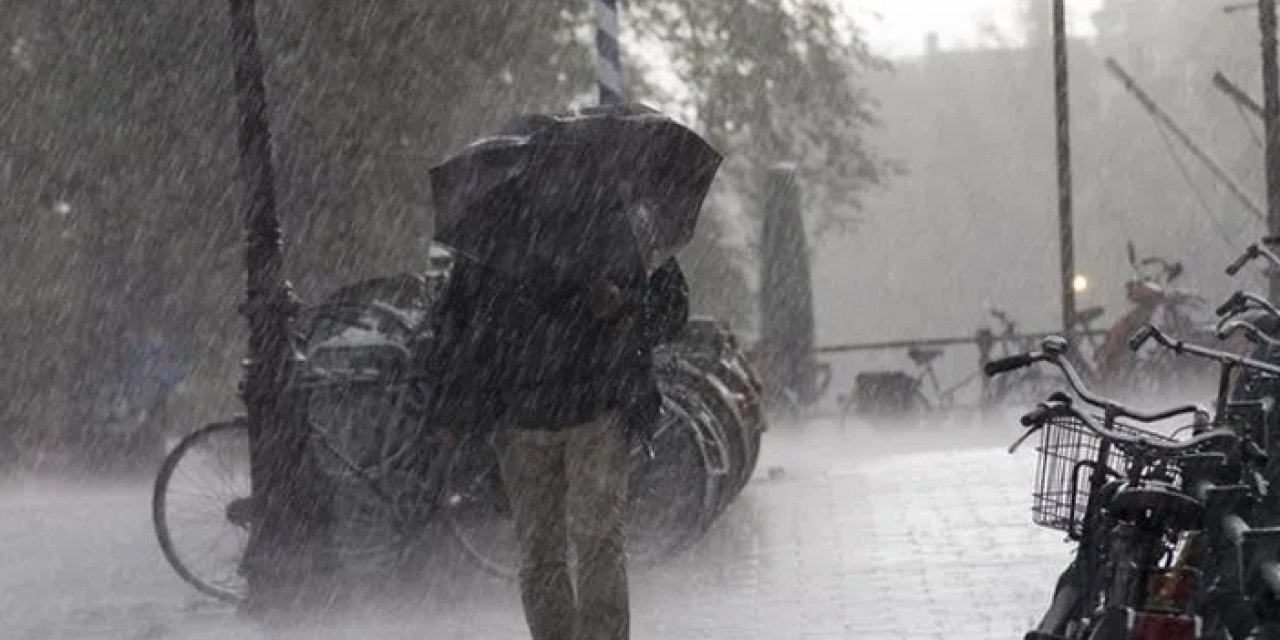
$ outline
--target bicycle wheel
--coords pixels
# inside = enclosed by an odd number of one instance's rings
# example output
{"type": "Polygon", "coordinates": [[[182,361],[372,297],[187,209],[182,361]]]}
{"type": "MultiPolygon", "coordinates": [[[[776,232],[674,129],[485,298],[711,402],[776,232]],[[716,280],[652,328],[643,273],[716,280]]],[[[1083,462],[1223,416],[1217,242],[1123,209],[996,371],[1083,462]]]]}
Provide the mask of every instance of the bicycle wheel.
{"type": "Polygon", "coordinates": [[[745,485],[749,479],[749,460],[752,443],[752,429],[732,406],[731,392],[721,381],[710,374],[696,375],[690,372],[668,380],[665,393],[680,403],[687,411],[708,423],[710,427],[721,430],[727,455],[729,480],[724,485],[726,501],[732,499],[745,485]]]}
{"type": "Polygon", "coordinates": [[[451,458],[446,478],[444,505],[450,532],[466,552],[484,571],[501,578],[514,578],[518,573],[520,558],[519,543],[499,467],[496,449],[486,441],[472,437],[464,440],[451,458]]]}
{"type": "Polygon", "coordinates": [[[312,392],[309,405],[310,447],[323,477],[331,487],[330,551],[340,566],[354,576],[386,576],[400,566],[415,545],[432,513],[437,486],[431,483],[431,464],[443,443],[422,435],[409,390],[401,386],[369,383],[335,384],[312,392]]]}
{"type": "Polygon", "coordinates": [[[247,424],[242,418],[208,425],[184,437],[164,460],[154,485],[152,501],[153,523],[162,553],[180,577],[200,592],[226,602],[240,602],[247,593],[247,583],[241,573],[241,564],[251,533],[249,441],[247,424]]]}
{"type": "MultiPolygon", "coordinates": [[[[628,555],[631,562],[642,566],[655,563],[678,552],[698,537],[709,523],[720,477],[709,472],[700,452],[699,438],[692,416],[668,398],[664,400],[663,419],[653,438],[654,459],[650,459],[638,444],[630,452],[628,487],[628,555]]],[[[496,450],[486,442],[470,438],[451,459],[444,501],[449,530],[468,556],[485,572],[501,578],[514,578],[518,573],[520,557],[519,543],[497,462],[496,450]]]]}
{"type": "Polygon", "coordinates": [[[633,448],[628,482],[629,512],[628,546],[631,559],[640,564],[651,564],[676,554],[697,539],[708,527],[714,514],[721,481],[725,476],[714,473],[703,454],[704,443],[695,418],[684,408],[668,397],[664,401],[659,425],[652,438],[653,459],[648,458],[640,446],[633,448]]]}

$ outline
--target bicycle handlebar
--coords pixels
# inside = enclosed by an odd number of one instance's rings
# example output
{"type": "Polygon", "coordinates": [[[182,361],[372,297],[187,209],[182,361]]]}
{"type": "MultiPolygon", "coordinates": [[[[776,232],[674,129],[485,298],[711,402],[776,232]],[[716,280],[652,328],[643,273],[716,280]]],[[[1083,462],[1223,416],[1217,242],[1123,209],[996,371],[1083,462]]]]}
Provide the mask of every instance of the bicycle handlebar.
{"type": "Polygon", "coordinates": [[[984,367],[984,372],[989,376],[998,375],[1029,366],[1036,362],[1047,362],[1055,366],[1063,373],[1072,389],[1086,402],[1101,409],[1110,417],[1122,417],[1145,423],[1155,422],[1182,415],[1195,413],[1201,410],[1195,405],[1184,405],[1153,413],[1141,412],[1114,401],[1103,398],[1090,391],[1074,367],[1066,358],[1066,340],[1052,335],[1042,341],[1042,350],[1017,355],[988,363],[984,367]]]}
{"type": "Polygon", "coordinates": [[[988,362],[983,367],[984,374],[990,377],[1026,367],[1033,363],[1035,359],[1030,353],[1022,353],[988,362]]]}
{"type": "Polygon", "coordinates": [[[1246,320],[1234,320],[1220,325],[1217,329],[1217,335],[1220,340],[1225,340],[1237,333],[1243,333],[1249,341],[1257,345],[1264,345],[1268,347],[1275,347],[1280,346],[1280,340],[1273,339],[1254,324],[1246,320]]]}
{"type": "Polygon", "coordinates": [[[1252,303],[1255,308],[1265,311],[1274,318],[1280,319],[1280,310],[1269,301],[1261,296],[1248,292],[1243,292],[1242,297],[1245,302],[1245,308],[1248,309],[1248,303],[1252,303]]]}
{"type": "Polygon", "coordinates": [[[1177,353],[1185,353],[1215,361],[1221,364],[1238,366],[1275,375],[1280,375],[1280,367],[1272,364],[1237,355],[1229,352],[1206,348],[1180,340],[1172,339],[1162,331],[1153,325],[1149,324],[1136,332],[1130,341],[1130,348],[1135,351],[1149,340],[1153,339],[1160,345],[1177,353]]]}
{"type": "Polygon", "coordinates": [[[1061,402],[1051,398],[1050,401],[1038,404],[1036,408],[1021,417],[1019,421],[1022,426],[1027,427],[1031,427],[1044,421],[1054,412],[1054,406],[1049,402],[1061,402]]]}
{"type": "MultiPolygon", "coordinates": [[[[1265,247],[1261,247],[1257,244],[1250,244],[1239,258],[1228,266],[1226,270],[1227,275],[1234,276],[1249,262],[1262,256],[1275,267],[1280,267],[1280,256],[1278,256],[1271,250],[1265,247]]],[[[1263,239],[1263,244],[1274,245],[1280,244],[1280,238],[1274,237],[1268,237],[1263,239]]]]}
{"type": "Polygon", "coordinates": [[[1225,271],[1227,275],[1234,276],[1249,262],[1258,257],[1258,249],[1257,245],[1249,245],[1246,249],[1244,253],[1228,266],[1225,271]]]}
{"type": "Polygon", "coordinates": [[[1137,330],[1130,338],[1128,342],[1129,349],[1136,352],[1147,342],[1152,338],[1156,336],[1157,329],[1153,325],[1147,324],[1137,330]]]}
{"type": "MultiPolygon", "coordinates": [[[[1036,409],[1022,417],[1023,425],[1029,427],[1040,426],[1049,418],[1056,416],[1067,415],[1074,417],[1100,438],[1122,447],[1138,448],[1158,457],[1174,457],[1187,454],[1216,441],[1221,441],[1221,445],[1215,447],[1215,450],[1225,452],[1241,443],[1241,436],[1230,428],[1220,427],[1204,431],[1186,440],[1178,441],[1168,441],[1128,433],[1099,424],[1095,418],[1074,408],[1069,397],[1064,396],[1057,399],[1052,399],[1040,404],[1036,409]]],[[[1034,431],[1033,429],[1020,439],[1019,443],[1034,431]]]]}
{"type": "Polygon", "coordinates": [[[1215,309],[1215,315],[1222,317],[1231,314],[1241,312],[1246,303],[1243,291],[1237,291],[1215,309]]]}
{"type": "Polygon", "coordinates": [[[1254,309],[1265,311],[1274,318],[1280,321],[1280,309],[1278,309],[1267,300],[1259,295],[1243,291],[1238,291],[1234,293],[1215,310],[1216,315],[1221,316],[1224,320],[1249,310],[1254,309]]]}

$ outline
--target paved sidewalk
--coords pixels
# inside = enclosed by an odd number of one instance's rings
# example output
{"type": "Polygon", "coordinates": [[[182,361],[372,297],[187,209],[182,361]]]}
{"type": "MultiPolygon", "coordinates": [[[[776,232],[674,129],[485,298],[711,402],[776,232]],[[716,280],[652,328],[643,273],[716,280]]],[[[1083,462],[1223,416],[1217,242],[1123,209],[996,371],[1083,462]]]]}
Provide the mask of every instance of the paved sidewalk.
{"type": "MultiPolygon", "coordinates": [[[[945,638],[949,640],[1019,638],[1045,608],[1058,571],[1070,560],[1070,548],[1057,533],[1033,527],[1028,516],[1034,455],[1029,447],[1013,457],[1003,450],[1018,432],[1011,424],[1006,429],[886,432],[863,427],[838,428],[830,424],[778,428],[767,438],[759,472],[751,484],[705,539],[669,565],[634,576],[634,637],[638,639],[734,639],[775,640],[945,638]]],[[[514,594],[497,591],[482,600],[510,602],[511,609],[489,605],[450,606],[431,613],[430,638],[520,638],[522,629],[514,594]]]]}
{"type": "Polygon", "coordinates": [[[1067,563],[1070,550],[1058,534],[1033,527],[1029,521],[1029,495],[1034,458],[1028,450],[1012,457],[1002,450],[1007,438],[987,433],[944,433],[930,452],[905,452],[920,445],[915,436],[885,436],[870,430],[811,427],[799,433],[777,434],[760,476],[712,535],[694,551],[688,564],[640,582],[638,638],[922,638],[1018,638],[1046,604],[1056,573],[1067,563]],[[661,595],[697,580],[700,588],[679,591],[689,595],[670,599],[661,595]],[[768,466],[781,466],[783,478],[768,481],[768,466]],[[662,606],[680,603],[682,611],[661,615],[662,606]],[[963,442],[966,437],[986,441],[975,448],[963,442]]]}
{"type": "MultiPolygon", "coordinates": [[[[1032,527],[1028,509],[1034,455],[1030,448],[1011,457],[1002,450],[1017,433],[1013,423],[998,429],[889,432],[819,423],[802,428],[780,425],[768,435],[758,475],[705,539],[667,566],[634,575],[634,637],[638,640],[909,638],[973,639],[1018,638],[1046,604],[1057,571],[1068,562],[1070,549],[1056,533],[1032,527]]],[[[164,566],[151,535],[145,486],[119,489],[50,491],[42,488],[0,494],[0,533],[6,541],[5,571],[0,573],[0,637],[20,639],[255,639],[518,639],[526,637],[514,586],[484,577],[410,603],[291,631],[259,629],[193,593],[164,566]]]]}

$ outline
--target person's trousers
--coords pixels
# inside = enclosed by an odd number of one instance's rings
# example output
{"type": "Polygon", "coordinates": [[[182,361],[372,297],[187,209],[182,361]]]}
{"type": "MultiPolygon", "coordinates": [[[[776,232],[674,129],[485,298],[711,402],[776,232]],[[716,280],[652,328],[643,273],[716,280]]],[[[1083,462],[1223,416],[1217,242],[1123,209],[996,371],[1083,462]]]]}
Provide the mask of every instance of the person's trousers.
{"type": "Polygon", "coordinates": [[[497,438],[503,479],[509,493],[521,548],[520,586],[525,615],[534,640],[626,640],[629,636],[629,599],[625,552],[627,517],[626,493],[628,459],[625,432],[613,413],[588,423],[558,431],[503,429],[497,438]],[[570,546],[576,554],[576,581],[570,573],[570,546]]]}

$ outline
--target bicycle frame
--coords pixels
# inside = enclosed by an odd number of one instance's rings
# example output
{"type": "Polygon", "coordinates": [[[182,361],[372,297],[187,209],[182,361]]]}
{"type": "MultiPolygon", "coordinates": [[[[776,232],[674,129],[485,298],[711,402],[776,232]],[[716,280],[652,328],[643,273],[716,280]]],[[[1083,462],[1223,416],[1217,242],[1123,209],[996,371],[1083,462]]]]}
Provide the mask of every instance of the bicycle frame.
{"type": "MultiPolygon", "coordinates": [[[[1143,441],[1114,435],[1114,418],[1123,417],[1149,422],[1191,412],[1197,413],[1198,435],[1178,444],[1156,446],[1148,442],[1152,454],[1187,452],[1222,437],[1231,446],[1174,458],[1181,472],[1181,493],[1199,501],[1205,511],[1195,521],[1203,521],[1210,540],[1195,563],[1188,560],[1193,553],[1180,538],[1174,563],[1162,573],[1113,574],[1112,589],[1106,593],[1098,592],[1101,551],[1107,543],[1121,557],[1118,566],[1157,567],[1159,546],[1165,546],[1165,536],[1138,538],[1136,564],[1116,533],[1128,533],[1112,527],[1102,501],[1116,498],[1106,488],[1106,471],[1095,466],[1091,475],[1089,499],[1078,560],[1063,575],[1053,603],[1041,624],[1028,638],[1061,638],[1073,620],[1081,619],[1092,598],[1106,596],[1104,614],[1085,623],[1117,625],[1115,612],[1124,607],[1128,616],[1125,627],[1110,626],[1091,633],[1090,638],[1130,638],[1136,628],[1140,638],[1196,637],[1200,619],[1131,607],[1142,604],[1140,588],[1151,588],[1144,576],[1161,576],[1185,587],[1186,570],[1213,576],[1208,594],[1194,601],[1195,612],[1213,616],[1213,622],[1237,638],[1276,638],[1274,624],[1280,620],[1280,608],[1274,599],[1280,595],[1280,561],[1274,559],[1280,549],[1280,528],[1252,529],[1235,511],[1263,491],[1256,470],[1268,457],[1248,435],[1220,425],[1226,414],[1219,413],[1216,429],[1191,405],[1156,413],[1141,413],[1095,395],[1082,386],[1079,376],[1064,359],[1065,340],[1046,339],[1042,351],[1023,354],[987,364],[986,371],[992,375],[1021,368],[1037,361],[1048,361],[1060,368],[1080,397],[1104,410],[1104,427],[1096,427],[1082,417],[1083,422],[1101,438],[1097,460],[1103,460],[1109,438],[1130,445],[1144,445],[1143,441]],[[1169,635],[1170,624],[1175,625],[1178,636],[1169,635]],[[1134,627],[1135,620],[1151,625],[1134,627]]],[[[1172,340],[1150,325],[1131,340],[1132,349],[1151,339],[1176,352],[1193,354],[1216,361],[1226,369],[1241,366],[1277,374],[1279,367],[1228,353],[1172,340]]],[[[1042,424],[1052,409],[1071,405],[1066,394],[1057,394],[1022,419],[1025,425],[1042,424]]],[[[1131,452],[1137,465],[1144,459],[1131,452]]],[[[1166,582],[1159,593],[1171,588],[1166,582]]]]}
{"type": "MultiPolygon", "coordinates": [[[[1136,478],[1143,461],[1135,458],[1123,472],[1109,467],[1107,462],[1112,452],[1112,442],[1102,437],[1093,460],[1079,461],[1073,469],[1071,491],[1074,500],[1082,471],[1088,470],[1088,495],[1080,534],[1069,536],[1077,545],[1076,558],[1061,579],[1053,601],[1034,632],[1049,637],[1065,637],[1074,621],[1089,621],[1092,630],[1103,624],[1117,624],[1118,615],[1141,605],[1141,588],[1146,582],[1154,559],[1164,555],[1164,529],[1145,529],[1108,517],[1105,510],[1113,493],[1109,486],[1118,487],[1123,478],[1136,478]],[[1107,566],[1112,573],[1109,585],[1104,579],[1107,566]],[[1098,611],[1093,608],[1101,600],[1106,607],[1098,611]]],[[[1114,415],[1106,419],[1104,429],[1114,429],[1114,415]]]]}
{"type": "MultiPolygon", "coordinates": [[[[426,470],[426,476],[410,478],[417,489],[423,490],[426,499],[416,502],[412,507],[426,509],[426,518],[444,504],[445,494],[444,476],[450,459],[460,442],[450,430],[430,424],[420,417],[411,421],[415,423],[413,428],[421,433],[429,431],[437,437],[431,438],[439,445],[427,459],[419,461],[407,460],[407,456],[422,450],[423,438],[395,438],[383,433],[377,455],[377,467],[365,466],[350,457],[333,439],[333,435],[328,433],[308,417],[308,435],[352,477],[388,507],[399,508],[409,507],[401,499],[390,494],[376,476],[394,473],[399,465],[406,462],[415,469],[426,470]],[[397,450],[389,450],[388,445],[395,445],[397,450]]],[[[376,376],[342,379],[314,375],[297,383],[311,394],[328,389],[346,388],[352,385],[370,385],[397,398],[387,413],[394,416],[408,416],[411,412],[411,389],[419,380],[383,380],[376,376]]],[[[370,425],[372,429],[384,428],[385,424],[370,425]]]]}

